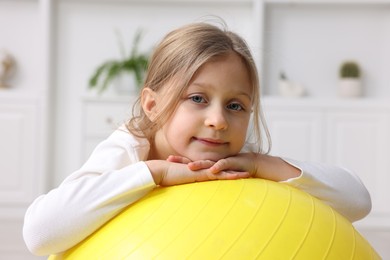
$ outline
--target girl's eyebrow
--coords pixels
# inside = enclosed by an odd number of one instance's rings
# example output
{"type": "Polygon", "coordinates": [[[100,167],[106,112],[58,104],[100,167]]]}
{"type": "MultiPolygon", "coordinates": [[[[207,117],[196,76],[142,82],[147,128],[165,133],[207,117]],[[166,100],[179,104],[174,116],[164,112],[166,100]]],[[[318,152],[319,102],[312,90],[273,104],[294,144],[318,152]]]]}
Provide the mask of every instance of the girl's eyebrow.
{"type": "Polygon", "coordinates": [[[252,99],[251,95],[244,91],[239,91],[239,93],[238,91],[236,95],[241,96],[245,96],[249,99],[251,100],[252,99]]]}
{"type": "MultiPolygon", "coordinates": [[[[210,88],[214,88],[214,86],[206,83],[204,83],[193,82],[188,86],[187,91],[190,90],[191,86],[197,87],[202,89],[206,89],[206,90],[210,88]]],[[[252,99],[251,95],[244,91],[237,91],[239,92],[235,93],[235,96],[244,96],[248,98],[249,100],[253,100],[252,99]]]]}

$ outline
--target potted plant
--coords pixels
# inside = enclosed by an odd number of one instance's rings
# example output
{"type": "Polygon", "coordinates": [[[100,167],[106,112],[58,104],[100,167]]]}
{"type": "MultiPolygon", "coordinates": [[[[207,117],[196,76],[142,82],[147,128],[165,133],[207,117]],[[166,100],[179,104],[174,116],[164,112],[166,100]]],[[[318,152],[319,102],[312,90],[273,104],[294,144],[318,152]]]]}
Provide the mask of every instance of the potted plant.
{"type": "Polygon", "coordinates": [[[340,95],[343,97],[358,97],[362,95],[361,72],[358,63],[357,63],[353,61],[346,61],[341,64],[339,73],[340,79],[340,95]]]}
{"type": "Polygon", "coordinates": [[[138,48],[142,34],[140,30],[138,30],[135,35],[129,55],[126,55],[121,41],[118,41],[122,56],[121,60],[109,60],[97,67],[89,81],[89,89],[97,89],[98,93],[104,92],[108,87],[111,84],[116,86],[117,90],[121,94],[130,94],[141,87],[148,64],[148,55],[143,53],[139,53],[138,48]]]}

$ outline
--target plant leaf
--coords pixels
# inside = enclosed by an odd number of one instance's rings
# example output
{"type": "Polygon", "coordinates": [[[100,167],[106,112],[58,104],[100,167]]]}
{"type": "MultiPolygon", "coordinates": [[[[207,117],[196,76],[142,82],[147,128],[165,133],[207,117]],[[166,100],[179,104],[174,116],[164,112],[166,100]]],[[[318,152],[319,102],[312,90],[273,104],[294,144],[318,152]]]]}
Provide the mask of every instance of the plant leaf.
{"type": "Polygon", "coordinates": [[[123,63],[121,62],[114,62],[108,69],[105,80],[103,82],[100,92],[103,92],[107,87],[109,83],[123,71],[123,63]]]}
{"type": "Polygon", "coordinates": [[[95,71],[89,80],[89,88],[93,88],[97,87],[99,80],[101,76],[107,68],[108,67],[110,66],[112,62],[110,61],[108,61],[99,66],[95,71]]]}
{"type": "Polygon", "coordinates": [[[130,52],[130,57],[135,57],[138,53],[138,48],[142,35],[142,30],[140,29],[138,29],[135,34],[132,45],[131,54],[130,52]]]}

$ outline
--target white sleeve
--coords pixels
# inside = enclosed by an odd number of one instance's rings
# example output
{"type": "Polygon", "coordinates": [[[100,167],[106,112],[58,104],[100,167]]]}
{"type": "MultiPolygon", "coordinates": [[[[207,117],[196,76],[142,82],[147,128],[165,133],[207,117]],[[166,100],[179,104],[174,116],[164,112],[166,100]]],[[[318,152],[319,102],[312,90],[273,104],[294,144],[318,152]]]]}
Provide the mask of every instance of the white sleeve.
{"type": "Polygon", "coordinates": [[[26,213],[23,231],[24,240],[30,251],[37,255],[46,255],[59,253],[68,249],[81,241],[117,214],[125,207],[144,196],[156,186],[149,170],[144,162],[132,162],[132,146],[126,145],[127,134],[117,132],[101,143],[95,150],[84,166],[64,180],[62,184],[48,193],[39,197],[31,204],[26,213]]]}
{"type": "Polygon", "coordinates": [[[298,177],[289,179],[283,182],[306,192],[319,199],[333,208],[352,222],[363,218],[371,211],[371,199],[369,193],[357,175],[344,168],[319,163],[301,162],[289,159],[283,158],[289,164],[301,170],[301,175],[298,177]]]}

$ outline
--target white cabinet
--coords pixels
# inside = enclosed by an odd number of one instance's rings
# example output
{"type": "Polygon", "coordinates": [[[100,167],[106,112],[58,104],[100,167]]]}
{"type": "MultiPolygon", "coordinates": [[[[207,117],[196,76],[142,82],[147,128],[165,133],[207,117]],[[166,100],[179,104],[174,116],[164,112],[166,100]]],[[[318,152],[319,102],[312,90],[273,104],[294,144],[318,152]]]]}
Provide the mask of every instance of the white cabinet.
{"type": "Polygon", "coordinates": [[[22,97],[18,95],[4,95],[0,92],[0,205],[0,258],[9,259],[28,259],[33,258],[27,250],[22,237],[22,229],[24,213],[28,205],[44,190],[45,166],[43,163],[44,149],[46,144],[42,137],[44,130],[42,126],[42,103],[39,99],[28,97],[22,97]]]}
{"type": "Polygon", "coordinates": [[[38,146],[37,141],[38,112],[37,107],[33,104],[27,104],[23,103],[15,104],[17,102],[7,103],[3,101],[0,105],[0,156],[1,160],[0,169],[0,176],[1,180],[0,187],[0,205],[4,206],[11,205],[15,203],[22,204],[28,203],[31,199],[31,197],[36,195],[36,188],[34,182],[38,161],[36,157],[39,155],[34,149],[38,146]]]}
{"type": "Polygon", "coordinates": [[[317,111],[291,110],[284,108],[280,109],[271,106],[266,110],[267,124],[269,128],[272,140],[272,153],[285,156],[293,155],[295,159],[302,160],[319,161],[322,157],[322,150],[318,148],[321,146],[321,138],[324,124],[322,118],[318,115],[322,115],[317,108],[317,111]]]}
{"type": "Polygon", "coordinates": [[[271,154],[293,158],[301,160],[319,161],[345,167],[356,173],[368,189],[371,195],[373,208],[368,217],[356,223],[358,228],[371,242],[383,256],[389,255],[388,249],[383,242],[383,237],[390,237],[390,208],[389,204],[390,192],[389,186],[390,182],[390,101],[374,99],[356,100],[328,99],[287,99],[265,97],[263,103],[266,119],[271,135],[273,144],[271,154]]]}
{"type": "Polygon", "coordinates": [[[387,199],[390,195],[386,184],[390,182],[390,177],[388,173],[390,169],[390,164],[387,157],[390,153],[390,102],[380,102],[376,100],[366,101],[327,100],[299,99],[295,100],[272,98],[265,98],[264,107],[267,123],[271,134],[273,146],[271,152],[273,154],[302,160],[326,162],[331,164],[338,165],[348,168],[357,173],[371,193],[373,202],[373,210],[372,215],[379,215],[383,213],[390,214],[390,210],[387,199]]]}
{"type": "Polygon", "coordinates": [[[82,161],[85,161],[89,156],[98,143],[105,139],[121,125],[132,117],[132,109],[137,97],[133,96],[124,96],[120,97],[87,97],[83,98],[83,103],[82,108],[83,112],[82,139],[82,147],[83,151],[82,156],[82,161]]]}
{"type": "Polygon", "coordinates": [[[327,121],[328,127],[326,148],[328,161],[334,164],[342,164],[356,172],[357,172],[370,191],[373,203],[373,215],[379,215],[383,213],[390,215],[390,208],[388,199],[390,196],[388,184],[390,183],[390,177],[388,173],[390,169],[389,165],[388,155],[390,155],[390,115],[388,110],[386,114],[383,110],[373,109],[370,111],[367,109],[357,109],[354,111],[330,111],[327,115],[327,121]]]}

